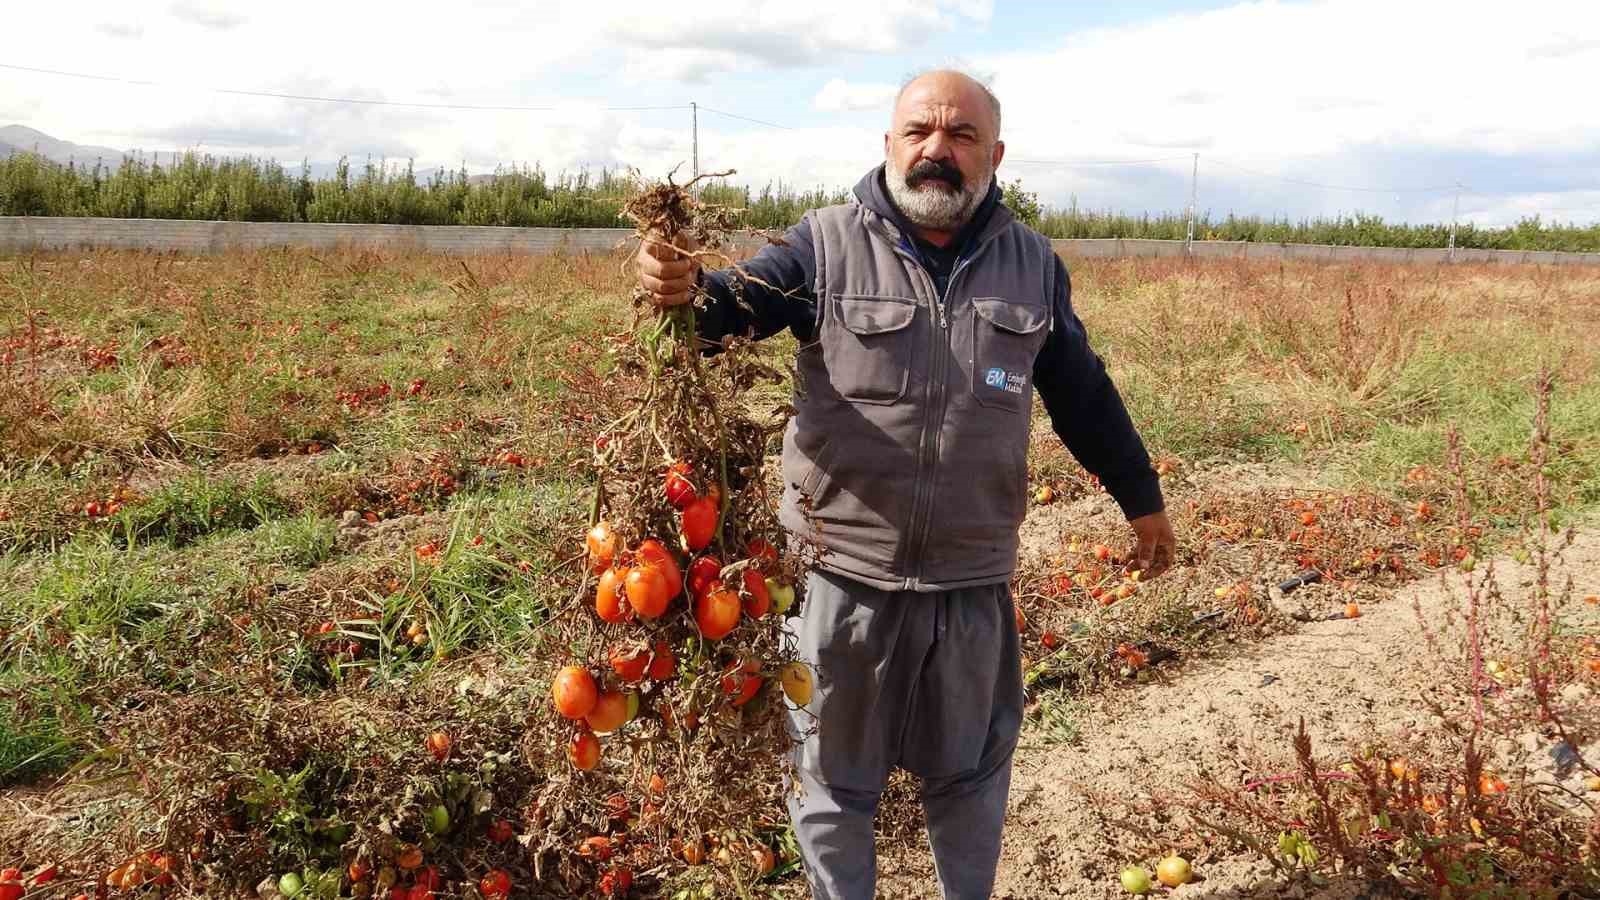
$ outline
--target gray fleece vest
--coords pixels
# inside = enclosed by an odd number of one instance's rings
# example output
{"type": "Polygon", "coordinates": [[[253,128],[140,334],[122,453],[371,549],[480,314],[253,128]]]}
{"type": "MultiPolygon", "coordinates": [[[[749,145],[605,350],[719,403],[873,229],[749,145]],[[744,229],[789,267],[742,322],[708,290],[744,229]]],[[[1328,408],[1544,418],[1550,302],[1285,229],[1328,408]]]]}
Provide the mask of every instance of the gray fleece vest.
{"type": "Polygon", "coordinates": [[[784,437],[782,522],[794,536],[821,549],[818,566],[886,590],[937,591],[1010,579],[1017,561],[1018,532],[1027,504],[1026,462],[1033,394],[1033,364],[1049,332],[1056,267],[1049,240],[1018,223],[1000,206],[968,255],[956,264],[943,297],[891,221],[854,202],[808,212],[815,247],[818,329],[798,355],[793,418],[784,437]]]}

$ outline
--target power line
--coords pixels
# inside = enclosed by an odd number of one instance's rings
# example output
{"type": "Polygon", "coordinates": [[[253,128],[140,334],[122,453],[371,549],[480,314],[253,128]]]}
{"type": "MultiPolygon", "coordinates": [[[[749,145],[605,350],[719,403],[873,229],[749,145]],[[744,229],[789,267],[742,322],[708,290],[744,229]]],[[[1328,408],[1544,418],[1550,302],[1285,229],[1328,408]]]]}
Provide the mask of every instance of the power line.
{"type": "MultiPolygon", "coordinates": [[[[376,106],[450,110],[513,112],[548,112],[560,110],[564,107],[550,106],[491,105],[436,103],[413,101],[397,101],[361,98],[321,96],[240,89],[211,87],[199,89],[208,93],[316,102],[376,106]]],[[[66,71],[0,63],[0,68],[49,75],[138,86],[193,89],[189,86],[138,79],[66,71]]],[[[640,111],[689,109],[688,104],[649,106],[611,106],[599,107],[605,111],[640,111]]]]}
{"type": "Polygon", "coordinates": [[[757,124],[772,128],[783,130],[794,130],[789,126],[783,125],[742,115],[719,110],[700,104],[697,109],[734,119],[740,120],[757,124]]]}

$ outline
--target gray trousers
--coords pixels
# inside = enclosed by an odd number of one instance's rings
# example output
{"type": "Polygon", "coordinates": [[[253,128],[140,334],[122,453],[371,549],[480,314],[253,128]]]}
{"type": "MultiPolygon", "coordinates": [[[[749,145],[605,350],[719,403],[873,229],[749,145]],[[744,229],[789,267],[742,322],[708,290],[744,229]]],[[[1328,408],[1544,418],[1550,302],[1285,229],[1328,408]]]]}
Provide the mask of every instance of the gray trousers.
{"type": "Polygon", "coordinates": [[[790,713],[794,728],[805,737],[795,752],[801,792],[790,796],[789,809],[814,900],[872,900],[875,887],[874,815],[891,768],[897,765],[924,779],[923,798],[931,847],[943,896],[949,900],[979,900],[990,897],[997,864],[1011,770],[1023,709],[1018,637],[1009,587],[1004,583],[937,593],[885,592],[827,572],[811,574],[796,634],[799,657],[817,668],[816,691],[809,709],[790,713]]]}

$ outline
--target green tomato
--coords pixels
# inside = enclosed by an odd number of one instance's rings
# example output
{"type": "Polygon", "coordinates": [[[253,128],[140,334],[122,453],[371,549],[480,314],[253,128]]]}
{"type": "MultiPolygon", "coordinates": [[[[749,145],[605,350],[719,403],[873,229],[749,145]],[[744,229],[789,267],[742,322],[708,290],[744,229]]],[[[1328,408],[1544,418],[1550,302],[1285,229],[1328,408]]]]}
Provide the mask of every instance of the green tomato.
{"type": "Polygon", "coordinates": [[[771,577],[765,579],[765,584],[772,602],[773,610],[779,616],[783,616],[792,605],[796,597],[793,585],[783,583],[771,577]]]}
{"type": "Polygon", "coordinates": [[[425,826],[429,832],[436,835],[443,834],[449,829],[450,823],[449,813],[445,806],[441,804],[435,806],[430,812],[425,826]]]}
{"type": "Polygon", "coordinates": [[[281,895],[288,898],[296,897],[303,891],[304,883],[299,874],[291,871],[283,874],[278,881],[278,890],[281,895]]]}
{"type": "Polygon", "coordinates": [[[1140,866],[1129,866],[1122,871],[1120,878],[1122,886],[1129,894],[1142,895],[1150,891],[1152,884],[1150,873],[1144,868],[1140,866]]]}

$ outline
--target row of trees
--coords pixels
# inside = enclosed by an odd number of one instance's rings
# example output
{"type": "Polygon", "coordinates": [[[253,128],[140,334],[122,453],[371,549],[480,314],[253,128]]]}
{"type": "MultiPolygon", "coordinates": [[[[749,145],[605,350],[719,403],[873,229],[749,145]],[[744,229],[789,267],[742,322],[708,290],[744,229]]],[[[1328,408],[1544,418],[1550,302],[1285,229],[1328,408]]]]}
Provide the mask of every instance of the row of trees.
{"type": "MultiPolygon", "coordinates": [[[[276,162],[185,154],[166,165],[130,156],[115,166],[56,163],[29,152],[0,159],[0,215],[117,217],[248,221],[583,227],[618,227],[621,203],[638,184],[633,176],[607,170],[552,177],[538,167],[503,169],[490,176],[469,177],[466,171],[436,171],[420,179],[409,162],[403,169],[368,162],[356,170],[344,159],[329,178],[312,178],[308,167],[293,175],[276,162]]],[[[1201,214],[1194,232],[1200,239],[1406,247],[1442,247],[1448,240],[1449,224],[1400,224],[1361,214],[1294,221],[1248,216],[1201,214]]],[[[1051,237],[1184,239],[1188,227],[1183,213],[1131,215],[1069,207],[1046,208],[1016,180],[1004,186],[1006,203],[1023,219],[1051,237]]],[[[1546,223],[1534,216],[1508,228],[1459,227],[1456,246],[1492,249],[1600,251],[1600,223],[1586,227],[1546,223]]],[[[714,183],[704,191],[710,201],[745,207],[747,225],[764,229],[780,229],[798,220],[805,209],[844,201],[844,191],[804,191],[781,185],[759,190],[714,183]]]]}

